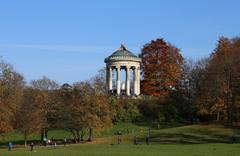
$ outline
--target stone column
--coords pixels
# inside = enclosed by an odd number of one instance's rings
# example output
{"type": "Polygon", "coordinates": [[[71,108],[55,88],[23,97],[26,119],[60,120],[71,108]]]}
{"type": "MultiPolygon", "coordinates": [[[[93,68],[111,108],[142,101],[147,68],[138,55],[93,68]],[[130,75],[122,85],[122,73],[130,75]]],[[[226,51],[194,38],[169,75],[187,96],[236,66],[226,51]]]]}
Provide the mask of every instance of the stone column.
{"type": "Polygon", "coordinates": [[[107,75],[108,89],[110,91],[112,91],[112,70],[111,66],[107,68],[107,75]]]}
{"type": "Polygon", "coordinates": [[[121,80],[121,74],[120,76],[121,72],[121,69],[119,65],[117,68],[116,66],[117,74],[117,95],[120,95],[121,89],[121,83],[120,78],[121,80]]]}
{"type": "Polygon", "coordinates": [[[137,80],[138,77],[137,76],[138,72],[137,74],[137,69],[138,68],[134,67],[134,72],[133,70],[134,78],[134,95],[138,95],[138,78],[137,80]]]}
{"type": "Polygon", "coordinates": [[[140,95],[140,76],[141,78],[140,73],[140,67],[137,67],[137,77],[138,85],[137,83],[138,88],[137,91],[137,95],[140,95]]]}
{"type": "Polygon", "coordinates": [[[127,65],[126,67],[126,82],[125,80],[126,84],[126,88],[125,86],[126,91],[126,95],[129,96],[130,94],[130,69],[127,65]]]}
{"type": "Polygon", "coordinates": [[[106,67],[106,84],[108,91],[109,89],[109,69],[107,65],[106,67]]]}

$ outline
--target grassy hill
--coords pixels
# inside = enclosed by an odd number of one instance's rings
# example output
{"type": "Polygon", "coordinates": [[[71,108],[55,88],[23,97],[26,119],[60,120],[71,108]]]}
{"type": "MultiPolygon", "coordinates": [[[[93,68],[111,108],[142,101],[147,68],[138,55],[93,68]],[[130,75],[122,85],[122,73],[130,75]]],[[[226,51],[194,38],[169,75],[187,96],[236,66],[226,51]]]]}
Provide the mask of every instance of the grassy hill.
{"type": "Polygon", "coordinates": [[[213,143],[227,143],[231,142],[232,139],[236,139],[237,142],[239,142],[240,136],[240,131],[237,129],[230,128],[226,128],[222,125],[213,124],[210,124],[206,125],[194,125],[184,126],[173,128],[164,129],[157,131],[153,131],[152,137],[152,141],[156,143],[182,143],[186,144],[213,143]]]}
{"type": "MultiPolygon", "coordinates": [[[[235,128],[226,128],[225,126],[218,124],[200,124],[196,125],[191,125],[179,126],[171,127],[171,125],[165,125],[161,127],[163,128],[157,129],[151,128],[150,131],[150,138],[152,144],[195,144],[218,143],[230,143],[233,141],[236,143],[240,142],[240,130],[235,128]]],[[[132,126],[128,125],[120,126],[119,124],[119,129],[115,126],[111,131],[115,130],[116,131],[120,129],[120,130],[124,135],[121,136],[121,139],[126,142],[132,142],[135,135],[138,136],[140,142],[144,143],[145,138],[148,134],[149,128],[145,126],[132,126]],[[131,130],[130,134],[126,129],[131,130]],[[125,128],[129,126],[130,128],[125,128]]],[[[116,142],[117,138],[117,136],[113,136],[109,135],[108,137],[97,138],[94,142],[107,143],[112,143],[116,142]]]]}
{"type": "MultiPolygon", "coordinates": [[[[170,125],[161,125],[160,129],[152,128],[151,126],[150,130],[151,142],[154,144],[188,144],[211,143],[230,143],[233,137],[237,141],[235,142],[240,142],[240,130],[233,128],[226,128],[225,126],[218,124],[208,124],[186,125],[182,125],[184,126],[174,124],[170,125]]],[[[105,143],[114,144],[117,139],[117,135],[114,135],[118,132],[122,132],[121,139],[126,142],[132,142],[134,136],[137,136],[142,143],[149,131],[149,127],[144,124],[121,123],[114,125],[109,129],[102,132],[95,133],[95,139],[93,143],[105,143]]],[[[0,141],[0,145],[3,145],[10,141],[16,144],[23,144],[23,135],[15,131],[1,136],[0,141]]],[[[65,137],[69,138],[73,136],[68,131],[60,130],[53,130],[49,132],[47,137],[61,140],[65,137]]],[[[33,134],[28,137],[29,140],[39,140],[41,135],[37,134],[33,134]]]]}
{"type": "MultiPolygon", "coordinates": [[[[240,142],[240,130],[233,128],[226,128],[225,126],[218,124],[205,124],[189,125],[181,126],[175,124],[171,125],[161,125],[160,129],[152,128],[150,129],[151,143],[159,143],[163,144],[172,143],[182,143],[186,144],[205,143],[229,143],[232,137],[236,138],[236,142],[240,142]]],[[[123,133],[121,137],[123,141],[132,141],[134,136],[138,136],[139,140],[143,141],[149,131],[149,127],[144,124],[120,123],[113,126],[107,130],[103,131],[104,132],[95,133],[95,139],[94,143],[102,142],[107,143],[111,143],[115,141],[117,137],[115,134],[119,132],[123,133]]],[[[1,136],[0,141],[2,145],[10,141],[16,144],[23,144],[23,135],[15,131],[1,136]]],[[[48,137],[60,140],[65,137],[69,138],[73,136],[68,131],[60,130],[53,130],[48,132],[48,137]]],[[[28,137],[29,140],[39,140],[41,135],[37,134],[33,134],[28,137]]]]}

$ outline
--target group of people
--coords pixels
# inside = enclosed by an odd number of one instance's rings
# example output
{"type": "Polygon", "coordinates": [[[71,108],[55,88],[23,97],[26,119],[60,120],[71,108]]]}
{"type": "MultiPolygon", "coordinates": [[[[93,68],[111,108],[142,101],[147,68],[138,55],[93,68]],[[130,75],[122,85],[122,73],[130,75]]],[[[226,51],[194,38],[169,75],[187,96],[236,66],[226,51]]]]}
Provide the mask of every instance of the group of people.
{"type": "Polygon", "coordinates": [[[45,138],[43,140],[45,146],[50,145],[54,147],[55,149],[57,147],[57,143],[56,140],[55,142],[53,138],[49,139],[45,138]]]}
{"type": "MultiPolygon", "coordinates": [[[[57,146],[57,142],[53,140],[53,138],[50,140],[46,138],[44,138],[43,141],[45,146],[50,145],[54,147],[55,150],[57,146]]],[[[76,140],[77,139],[67,139],[65,136],[63,140],[63,145],[66,146],[68,142],[74,142],[75,144],[76,140]]],[[[118,137],[117,143],[118,141],[118,144],[121,144],[122,142],[121,135],[123,134],[119,131],[116,133],[118,137]]],[[[140,144],[139,143],[139,140],[137,136],[138,135],[135,135],[133,140],[133,144],[136,145],[140,144]]],[[[12,142],[9,142],[8,145],[8,151],[12,151],[13,147],[13,146],[12,142]]],[[[30,144],[30,151],[34,151],[35,144],[32,141],[30,144]]],[[[150,143],[150,138],[148,134],[145,139],[146,144],[149,145],[150,143]]]]}
{"type": "MultiPolygon", "coordinates": [[[[45,139],[44,137],[43,142],[45,146],[50,145],[51,145],[55,148],[53,149],[56,149],[57,145],[56,141],[53,141],[53,139],[49,140],[46,138],[45,139]]],[[[28,145],[30,146],[30,151],[36,151],[34,149],[35,145],[34,142],[32,142],[28,145]]],[[[12,151],[13,147],[13,146],[12,142],[9,142],[7,146],[8,147],[8,151],[12,151]]],[[[65,137],[64,140],[64,146],[66,146],[67,141],[65,137]]]]}
{"type": "MultiPolygon", "coordinates": [[[[9,142],[8,145],[8,151],[12,151],[13,147],[13,146],[12,142],[9,142]]],[[[34,147],[35,145],[32,141],[30,144],[30,151],[34,151],[34,147]]]]}
{"type": "MultiPolygon", "coordinates": [[[[139,143],[139,142],[138,138],[135,134],[134,139],[133,141],[134,145],[138,145],[139,143]]],[[[150,138],[148,134],[145,139],[145,142],[148,146],[150,143],[150,138]]]]}
{"type": "MultiPolygon", "coordinates": [[[[120,144],[122,143],[121,135],[122,135],[120,131],[114,134],[117,134],[117,143],[120,144]]],[[[138,135],[135,135],[133,140],[133,144],[136,145],[140,144],[139,143],[139,140],[137,136],[138,135]]],[[[150,143],[150,138],[149,134],[148,134],[145,139],[145,142],[148,146],[150,143]]]]}

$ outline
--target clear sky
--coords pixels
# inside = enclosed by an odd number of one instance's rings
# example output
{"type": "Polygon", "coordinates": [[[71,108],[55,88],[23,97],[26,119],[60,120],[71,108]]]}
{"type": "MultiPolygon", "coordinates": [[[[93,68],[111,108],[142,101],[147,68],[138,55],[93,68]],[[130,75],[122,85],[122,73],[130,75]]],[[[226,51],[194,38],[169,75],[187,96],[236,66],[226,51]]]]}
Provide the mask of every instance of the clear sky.
{"type": "Polygon", "coordinates": [[[44,75],[61,83],[67,82],[70,83],[88,79],[96,74],[98,70],[105,66],[103,59],[119,48],[120,44],[124,43],[128,49],[138,55],[143,45],[157,38],[163,38],[181,49],[182,55],[187,58],[198,59],[209,55],[216,45],[218,38],[221,36],[231,37],[238,36],[240,31],[240,0],[132,0],[0,0],[0,56],[6,61],[14,65],[15,69],[19,72],[23,74],[27,81],[40,78],[44,75]]]}

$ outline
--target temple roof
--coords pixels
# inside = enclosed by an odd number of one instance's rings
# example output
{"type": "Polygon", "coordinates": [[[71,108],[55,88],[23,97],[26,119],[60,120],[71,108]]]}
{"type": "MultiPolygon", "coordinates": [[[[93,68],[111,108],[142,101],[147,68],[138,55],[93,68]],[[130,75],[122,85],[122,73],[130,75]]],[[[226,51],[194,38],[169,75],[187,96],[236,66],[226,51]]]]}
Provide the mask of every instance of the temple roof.
{"type": "Polygon", "coordinates": [[[141,59],[139,58],[131,52],[128,50],[126,48],[122,43],[120,47],[117,51],[116,51],[110,55],[110,56],[105,59],[105,63],[109,62],[110,61],[126,60],[130,60],[134,61],[141,62],[141,59]]]}

